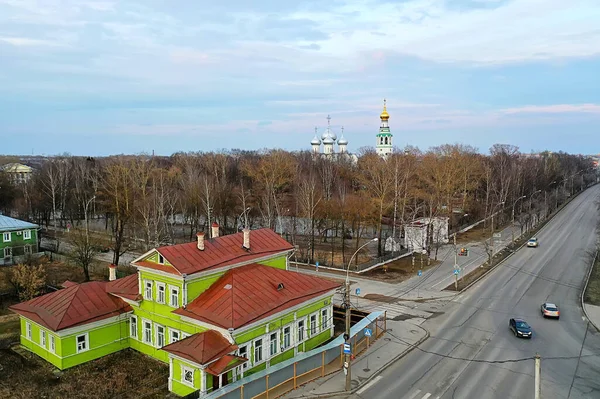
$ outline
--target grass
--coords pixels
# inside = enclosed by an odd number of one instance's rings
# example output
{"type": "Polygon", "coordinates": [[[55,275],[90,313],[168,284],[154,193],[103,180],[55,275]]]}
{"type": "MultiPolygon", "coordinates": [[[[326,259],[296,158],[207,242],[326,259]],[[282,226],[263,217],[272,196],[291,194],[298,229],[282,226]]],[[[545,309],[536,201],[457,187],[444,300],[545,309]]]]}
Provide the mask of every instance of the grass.
{"type": "Polygon", "coordinates": [[[2,373],[0,380],[0,398],[63,398],[67,399],[90,398],[163,398],[168,395],[168,366],[132,350],[127,349],[61,372],[42,359],[24,350],[0,349],[0,369],[2,373]]]}
{"type": "Polygon", "coordinates": [[[399,282],[404,281],[416,275],[418,270],[427,270],[437,265],[441,262],[431,259],[429,266],[427,263],[427,257],[420,254],[417,254],[414,259],[414,267],[412,263],[413,257],[409,256],[404,257],[372,270],[362,273],[362,276],[388,282],[399,282]]]}
{"type": "Polygon", "coordinates": [[[600,306],[600,257],[597,256],[591,273],[589,278],[588,285],[585,292],[584,297],[584,302],[593,305],[600,306]]]}

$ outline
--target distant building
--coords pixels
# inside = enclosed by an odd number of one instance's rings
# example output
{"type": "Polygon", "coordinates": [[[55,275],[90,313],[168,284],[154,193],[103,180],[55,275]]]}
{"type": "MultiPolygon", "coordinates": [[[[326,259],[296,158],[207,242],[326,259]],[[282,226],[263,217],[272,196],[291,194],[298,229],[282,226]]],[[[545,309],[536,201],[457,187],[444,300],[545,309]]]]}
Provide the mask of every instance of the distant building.
{"type": "Polygon", "coordinates": [[[393,136],[390,131],[389,124],[389,115],[386,108],[386,101],[384,98],[384,105],[382,113],[380,115],[381,124],[380,125],[379,132],[376,136],[376,150],[377,154],[384,158],[393,152],[393,147],[392,140],[393,136]]]}
{"type": "Polygon", "coordinates": [[[449,217],[435,217],[433,218],[423,218],[415,220],[414,222],[405,226],[404,245],[410,252],[421,252],[427,249],[427,243],[430,242],[435,245],[440,244],[445,244],[449,242],[448,227],[449,217]]]}
{"type": "Polygon", "coordinates": [[[35,224],[9,217],[4,215],[0,215],[0,265],[5,265],[15,263],[15,258],[38,253],[38,237],[37,233],[39,226],[35,224]]]}
{"type": "Polygon", "coordinates": [[[10,163],[2,166],[0,168],[3,171],[8,175],[10,180],[15,184],[23,184],[28,182],[31,178],[33,174],[33,168],[23,164],[17,163],[10,163]]]}
{"type": "Polygon", "coordinates": [[[315,129],[315,135],[311,143],[312,153],[315,155],[321,155],[335,158],[342,157],[346,157],[355,162],[357,161],[357,156],[349,153],[347,149],[348,143],[344,136],[344,128],[341,126],[341,134],[339,140],[336,133],[331,127],[330,120],[331,122],[331,118],[328,114],[327,118],[328,122],[325,130],[319,139],[317,126],[315,129]],[[337,142],[338,152],[335,151],[335,143],[337,142]]]}

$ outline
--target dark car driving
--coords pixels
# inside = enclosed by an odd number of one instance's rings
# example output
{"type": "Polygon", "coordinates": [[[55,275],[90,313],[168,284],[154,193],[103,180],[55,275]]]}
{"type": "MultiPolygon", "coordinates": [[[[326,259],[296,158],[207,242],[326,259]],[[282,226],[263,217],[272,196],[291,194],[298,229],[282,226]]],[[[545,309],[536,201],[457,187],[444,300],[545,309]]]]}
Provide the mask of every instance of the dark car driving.
{"type": "Polygon", "coordinates": [[[530,326],[524,320],[520,319],[515,319],[511,318],[509,322],[509,327],[516,337],[528,338],[532,338],[532,330],[530,326]]]}

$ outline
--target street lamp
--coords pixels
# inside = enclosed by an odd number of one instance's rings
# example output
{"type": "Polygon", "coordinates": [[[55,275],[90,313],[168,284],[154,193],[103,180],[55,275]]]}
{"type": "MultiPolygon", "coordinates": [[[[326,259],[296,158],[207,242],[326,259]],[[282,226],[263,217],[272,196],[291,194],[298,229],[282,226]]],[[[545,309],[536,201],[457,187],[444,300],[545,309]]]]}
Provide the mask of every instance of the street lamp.
{"type": "Polygon", "coordinates": [[[89,232],[88,213],[88,209],[89,205],[92,201],[96,199],[96,198],[95,194],[90,200],[88,200],[84,207],[84,213],[86,229],[86,247],[89,247],[89,232]]]}
{"type": "Polygon", "coordinates": [[[514,201],[512,209],[512,218],[511,235],[512,239],[511,242],[514,243],[514,232],[515,214],[515,207],[517,202],[522,199],[526,198],[528,196],[521,196],[516,200],[514,201]]]}
{"type": "MultiPolygon", "coordinates": [[[[372,242],[377,242],[378,238],[376,237],[364,244],[356,250],[350,259],[347,268],[346,278],[345,285],[345,294],[344,303],[346,307],[345,326],[345,330],[344,339],[346,344],[349,344],[350,336],[351,307],[350,304],[350,290],[349,269],[353,259],[358,253],[361,249],[365,247],[372,242]]],[[[345,391],[351,391],[351,353],[346,353],[345,355],[346,377],[345,391]]]]}

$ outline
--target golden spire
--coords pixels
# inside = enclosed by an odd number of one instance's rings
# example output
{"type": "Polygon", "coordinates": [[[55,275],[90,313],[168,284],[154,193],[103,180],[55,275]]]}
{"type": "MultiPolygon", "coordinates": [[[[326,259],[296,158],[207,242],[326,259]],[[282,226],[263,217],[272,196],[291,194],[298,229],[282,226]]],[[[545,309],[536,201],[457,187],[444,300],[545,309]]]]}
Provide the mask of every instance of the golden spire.
{"type": "Polygon", "coordinates": [[[380,116],[380,118],[383,122],[385,120],[386,122],[389,118],[389,115],[386,108],[386,99],[384,99],[384,103],[383,110],[380,116]]]}

